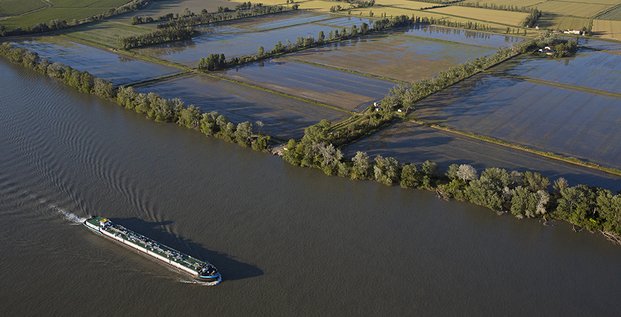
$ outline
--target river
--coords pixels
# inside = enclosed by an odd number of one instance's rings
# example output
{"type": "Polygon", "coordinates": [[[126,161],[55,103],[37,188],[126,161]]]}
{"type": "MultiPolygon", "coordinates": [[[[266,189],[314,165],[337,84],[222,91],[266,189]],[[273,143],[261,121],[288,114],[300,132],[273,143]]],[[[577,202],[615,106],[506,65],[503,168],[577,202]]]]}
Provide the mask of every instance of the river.
{"type": "Polygon", "coordinates": [[[291,167],[278,158],[205,137],[170,124],[156,124],[111,103],[75,91],[38,74],[0,61],[0,282],[0,312],[3,316],[80,315],[132,316],[141,315],[263,315],[267,316],[416,315],[617,315],[621,310],[621,283],[621,249],[597,235],[573,232],[569,226],[558,223],[546,226],[535,220],[519,220],[467,204],[440,200],[430,193],[324,176],[320,171],[291,167]],[[77,223],[80,219],[97,213],[182,251],[209,260],[219,268],[225,281],[215,288],[192,284],[190,279],[87,231],[77,223]]]}

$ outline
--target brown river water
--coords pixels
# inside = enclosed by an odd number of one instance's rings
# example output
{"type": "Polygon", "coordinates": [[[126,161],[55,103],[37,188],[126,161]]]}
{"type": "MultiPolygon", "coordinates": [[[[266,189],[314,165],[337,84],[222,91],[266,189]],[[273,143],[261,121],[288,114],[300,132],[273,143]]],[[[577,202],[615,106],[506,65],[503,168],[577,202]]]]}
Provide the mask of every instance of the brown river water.
{"type": "Polygon", "coordinates": [[[290,167],[278,158],[209,139],[169,124],[157,124],[95,97],[83,95],[35,73],[0,61],[0,316],[108,316],[171,315],[320,316],[364,315],[373,316],[451,315],[552,315],[613,316],[621,313],[621,249],[597,235],[573,232],[569,226],[557,223],[545,226],[538,222],[497,215],[488,210],[463,203],[440,201],[431,193],[324,176],[319,171],[290,167]],[[189,254],[212,261],[225,277],[221,286],[209,287],[192,284],[190,279],[87,231],[77,223],[80,219],[96,213],[189,254]]]}

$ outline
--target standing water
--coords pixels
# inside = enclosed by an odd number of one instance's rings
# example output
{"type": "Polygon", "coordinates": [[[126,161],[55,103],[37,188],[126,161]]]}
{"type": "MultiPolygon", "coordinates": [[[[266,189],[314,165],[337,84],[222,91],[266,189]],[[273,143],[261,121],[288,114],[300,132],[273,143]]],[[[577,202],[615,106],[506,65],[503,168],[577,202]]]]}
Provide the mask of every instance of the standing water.
{"type": "Polygon", "coordinates": [[[0,74],[0,251],[2,255],[0,299],[1,315],[259,315],[280,316],[303,315],[429,315],[433,314],[508,315],[616,315],[620,310],[621,249],[595,235],[574,232],[563,224],[544,226],[537,222],[497,216],[488,210],[461,203],[440,201],[429,193],[323,176],[319,171],[290,167],[277,158],[213,140],[169,124],[156,124],[107,102],[75,92],[49,79],[1,61],[0,74]],[[225,281],[215,288],[189,284],[185,277],[72,224],[89,215],[101,215],[181,251],[211,261],[221,272],[225,281]]]}

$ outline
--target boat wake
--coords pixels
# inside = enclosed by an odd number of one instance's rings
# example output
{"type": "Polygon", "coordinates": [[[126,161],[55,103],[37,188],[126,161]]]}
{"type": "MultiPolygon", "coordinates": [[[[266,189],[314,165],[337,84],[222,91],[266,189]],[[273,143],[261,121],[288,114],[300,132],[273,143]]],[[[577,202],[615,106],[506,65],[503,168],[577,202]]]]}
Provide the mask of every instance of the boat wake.
{"type": "Polygon", "coordinates": [[[212,286],[217,284],[218,283],[210,282],[204,282],[196,280],[190,279],[191,280],[185,279],[179,279],[179,282],[185,284],[191,284],[203,286],[212,286]]]}
{"type": "Polygon", "coordinates": [[[79,217],[79,216],[75,214],[58,207],[54,205],[50,205],[50,208],[55,211],[65,219],[73,224],[77,225],[81,225],[87,218],[83,217],[79,217]]]}

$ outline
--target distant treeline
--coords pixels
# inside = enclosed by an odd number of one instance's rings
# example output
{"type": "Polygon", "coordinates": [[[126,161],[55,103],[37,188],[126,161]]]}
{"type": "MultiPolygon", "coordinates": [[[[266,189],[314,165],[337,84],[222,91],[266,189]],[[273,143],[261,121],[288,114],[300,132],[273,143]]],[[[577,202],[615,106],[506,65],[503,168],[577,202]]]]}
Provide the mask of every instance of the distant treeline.
{"type": "Polygon", "coordinates": [[[522,26],[527,27],[534,27],[536,26],[538,21],[542,15],[542,12],[537,9],[533,9],[525,19],[523,23],[522,22],[522,26]]]}
{"type": "Polygon", "coordinates": [[[473,2],[458,2],[451,5],[478,8],[487,9],[500,10],[504,11],[521,12],[528,13],[532,12],[538,9],[521,6],[513,5],[499,4],[491,3],[483,2],[485,3],[473,2]]]}
{"type": "Polygon", "coordinates": [[[340,5],[333,6],[330,8],[330,12],[337,12],[345,10],[349,10],[357,8],[362,8],[371,7],[375,5],[375,0],[333,0],[331,1],[340,2],[344,2],[349,4],[349,6],[347,7],[343,7],[340,5]]]}
{"type": "Polygon", "coordinates": [[[574,225],[592,231],[600,231],[612,241],[621,244],[621,194],[614,194],[610,190],[582,185],[570,187],[564,178],[557,179],[551,189],[549,179],[536,172],[509,171],[499,168],[488,168],[480,173],[470,165],[452,165],[443,173],[438,171],[437,164],[431,161],[426,161],[420,165],[414,164],[404,164],[391,157],[376,156],[373,160],[365,152],[359,152],[351,159],[346,159],[340,150],[331,143],[333,129],[328,121],[323,121],[307,128],[301,141],[289,140],[283,151],[283,159],[292,165],[320,169],[327,175],[336,175],[354,180],[373,180],[386,185],[399,185],[404,188],[411,188],[432,190],[445,199],[455,199],[468,202],[491,209],[500,213],[510,213],[519,218],[540,218],[551,217],[564,220],[574,225]]]}
{"type": "Polygon", "coordinates": [[[160,17],[159,20],[158,28],[166,28],[174,26],[179,27],[183,27],[194,26],[213,23],[271,14],[297,10],[298,6],[297,5],[290,8],[278,5],[272,6],[267,6],[260,3],[253,4],[250,2],[246,2],[238,5],[233,9],[229,9],[228,7],[220,7],[217,12],[208,12],[206,9],[197,14],[189,11],[181,16],[173,16],[170,14],[160,17]]]}
{"type": "Polygon", "coordinates": [[[174,26],[169,28],[159,29],[148,33],[132,36],[125,37],[120,39],[121,48],[128,49],[141,47],[182,40],[188,40],[198,33],[193,27],[180,27],[174,26]]]}
{"type": "Polygon", "coordinates": [[[8,30],[4,27],[0,25],[0,36],[24,35],[29,34],[40,33],[58,30],[93,22],[99,21],[105,18],[133,11],[137,10],[149,4],[151,0],[131,0],[133,1],[116,8],[112,8],[105,12],[100,14],[81,19],[74,19],[69,21],[56,19],[46,22],[42,22],[28,28],[16,28],[12,30],[8,30]]]}
{"type": "MultiPolygon", "coordinates": [[[[124,108],[144,115],[148,118],[160,122],[171,122],[184,127],[199,131],[208,136],[212,136],[259,151],[266,151],[269,146],[270,136],[254,133],[252,123],[246,121],[235,125],[222,115],[215,112],[204,113],[194,105],[187,106],[179,99],[165,99],[154,93],[137,93],[130,87],[122,87],[116,88],[108,81],[96,78],[87,72],[82,72],[65,65],[57,63],[51,63],[45,59],[41,59],[35,52],[31,52],[23,48],[17,48],[7,43],[1,43],[0,48],[0,55],[5,57],[12,63],[19,64],[60,81],[71,87],[75,88],[81,92],[91,94],[114,101],[124,108]]],[[[256,123],[261,126],[261,122],[256,123]]]]}

